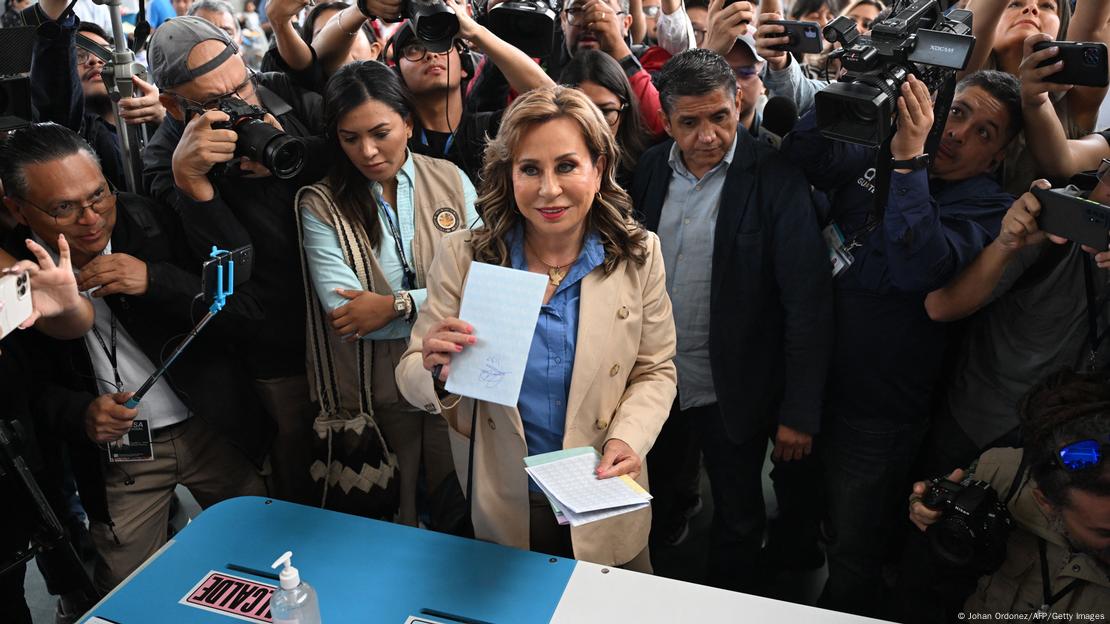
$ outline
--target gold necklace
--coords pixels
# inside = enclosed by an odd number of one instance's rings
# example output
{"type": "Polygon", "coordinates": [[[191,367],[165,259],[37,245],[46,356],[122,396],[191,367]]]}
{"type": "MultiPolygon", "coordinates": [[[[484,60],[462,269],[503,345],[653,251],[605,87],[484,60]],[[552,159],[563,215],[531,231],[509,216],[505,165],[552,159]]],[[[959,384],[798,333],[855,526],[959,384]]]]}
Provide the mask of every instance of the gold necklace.
{"type": "Polygon", "coordinates": [[[566,269],[571,263],[560,265],[552,265],[543,260],[527,240],[525,238],[525,244],[532,252],[536,259],[540,261],[548,269],[549,283],[553,286],[557,288],[565,278],[567,273],[566,269]]]}

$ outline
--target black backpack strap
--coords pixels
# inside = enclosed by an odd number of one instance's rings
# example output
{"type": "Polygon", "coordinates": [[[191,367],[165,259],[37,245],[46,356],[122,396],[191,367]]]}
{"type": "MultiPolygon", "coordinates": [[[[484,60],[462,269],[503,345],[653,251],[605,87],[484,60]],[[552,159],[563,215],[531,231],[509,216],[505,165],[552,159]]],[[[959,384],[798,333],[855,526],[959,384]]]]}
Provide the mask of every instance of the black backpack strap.
{"type": "Polygon", "coordinates": [[[1021,460],[1005,498],[1002,502],[1003,506],[1008,507],[1010,502],[1024,485],[1024,483],[1027,479],[1027,474],[1029,467],[1028,456],[1023,449],[1021,460]]]}

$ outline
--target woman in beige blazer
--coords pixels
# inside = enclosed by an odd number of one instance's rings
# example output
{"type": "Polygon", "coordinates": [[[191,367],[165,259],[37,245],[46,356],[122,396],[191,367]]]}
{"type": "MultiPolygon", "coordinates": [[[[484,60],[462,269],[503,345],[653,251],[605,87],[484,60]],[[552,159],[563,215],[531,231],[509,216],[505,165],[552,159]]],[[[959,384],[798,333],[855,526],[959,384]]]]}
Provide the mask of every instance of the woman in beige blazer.
{"type": "Polygon", "coordinates": [[[644,460],[667,416],[676,393],[675,333],[658,239],[631,218],[631,199],[615,182],[619,153],[601,113],[581,91],[556,87],[532,91],[516,100],[506,113],[497,138],[487,146],[478,206],[486,226],[445,237],[428,273],[428,294],[397,372],[398,387],[410,403],[444,415],[452,430],[457,470],[463,480],[467,473],[466,437],[475,435],[472,517],[477,538],[556,555],[650,571],[647,555],[650,510],[646,509],[574,528],[558,525],[545,498],[529,483],[522,459],[528,455],[590,445],[603,454],[597,472],[601,479],[627,474],[648,487],[644,460]],[[451,356],[482,339],[458,313],[469,267],[474,260],[548,275],[549,279],[517,406],[512,408],[447,394],[443,385],[450,373],[451,356]],[[473,417],[478,430],[470,432],[473,417]]]}

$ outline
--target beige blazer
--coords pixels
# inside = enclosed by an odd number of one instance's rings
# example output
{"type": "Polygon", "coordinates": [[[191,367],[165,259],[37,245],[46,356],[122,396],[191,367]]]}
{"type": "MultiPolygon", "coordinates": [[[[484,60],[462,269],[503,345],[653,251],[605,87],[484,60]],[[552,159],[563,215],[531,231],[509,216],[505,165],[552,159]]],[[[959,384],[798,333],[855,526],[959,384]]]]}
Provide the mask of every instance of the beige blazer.
{"type": "MultiPolygon", "coordinates": [[[[668,415],[677,391],[674,363],[676,337],[658,238],[649,232],[647,242],[649,253],[643,266],[624,261],[608,276],[600,266],[582,279],[576,355],[568,398],[563,448],[592,446],[600,451],[606,441],[615,437],[628,443],[644,461],[668,415]]],[[[422,361],[422,338],[440,319],[458,315],[466,279],[473,256],[470,230],[445,236],[428,273],[428,296],[412,332],[411,342],[396,371],[398,388],[409,402],[430,412],[442,414],[451,426],[456,465],[461,482],[467,478],[467,446],[472,417],[477,409],[477,422],[472,513],[477,538],[524,549],[529,548],[529,514],[528,483],[523,461],[528,452],[518,409],[456,396],[439,399],[422,361]]],[[[604,565],[622,565],[646,548],[651,521],[650,508],[571,529],[575,558],[604,565]]],[[[637,481],[648,488],[646,464],[637,481]]]]}

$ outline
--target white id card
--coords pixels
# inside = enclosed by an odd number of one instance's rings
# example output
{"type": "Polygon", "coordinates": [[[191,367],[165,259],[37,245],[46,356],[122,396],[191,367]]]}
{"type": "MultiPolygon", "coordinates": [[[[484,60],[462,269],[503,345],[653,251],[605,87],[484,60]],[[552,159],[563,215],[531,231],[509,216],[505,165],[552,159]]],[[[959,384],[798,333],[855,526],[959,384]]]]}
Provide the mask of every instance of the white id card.
{"type": "Polygon", "coordinates": [[[832,269],[832,275],[835,277],[848,268],[853,263],[854,259],[851,252],[847,251],[845,238],[838,226],[834,223],[830,223],[822,232],[828,248],[829,257],[832,269]]]}
{"type": "Polygon", "coordinates": [[[108,444],[109,461],[113,463],[125,462],[150,461],[154,459],[151,432],[149,428],[149,421],[142,419],[134,419],[130,430],[120,439],[108,444]]]}

